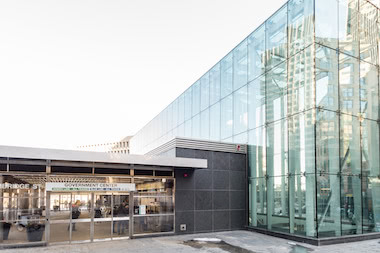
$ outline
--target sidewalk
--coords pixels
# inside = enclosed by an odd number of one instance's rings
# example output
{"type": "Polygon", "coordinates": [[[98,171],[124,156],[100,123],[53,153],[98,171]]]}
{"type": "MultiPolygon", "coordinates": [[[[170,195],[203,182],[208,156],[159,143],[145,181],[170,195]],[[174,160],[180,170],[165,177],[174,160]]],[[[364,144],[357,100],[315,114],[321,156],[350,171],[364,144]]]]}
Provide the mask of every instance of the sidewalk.
{"type": "Polygon", "coordinates": [[[316,247],[311,245],[298,243],[283,239],[247,231],[234,231],[228,232],[197,234],[178,236],[171,236],[147,238],[128,240],[101,242],[82,244],[60,245],[36,248],[12,249],[3,250],[0,253],[54,252],[59,253],[69,252],[72,253],[78,252],[91,253],[106,253],[110,252],[115,253],[123,252],[144,253],[189,253],[198,252],[221,253],[310,253],[352,253],[369,252],[371,253],[380,252],[380,240],[373,240],[343,244],[316,247]],[[201,243],[187,242],[195,238],[218,238],[223,240],[226,244],[210,243],[201,243]]]}

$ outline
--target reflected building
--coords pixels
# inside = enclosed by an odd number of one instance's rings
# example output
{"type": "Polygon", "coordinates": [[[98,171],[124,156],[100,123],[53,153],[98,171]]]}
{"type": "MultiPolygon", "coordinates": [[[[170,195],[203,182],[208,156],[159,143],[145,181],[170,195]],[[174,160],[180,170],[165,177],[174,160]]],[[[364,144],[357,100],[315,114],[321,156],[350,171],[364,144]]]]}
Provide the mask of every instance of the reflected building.
{"type": "Polygon", "coordinates": [[[379,1],[355,0],[290,0],[253,32],[136,134],[131,140],[131,152],[145,154],[176,137],[183,137],[213,141],[248,144],[248,164],[247,187],[249,207],[246,226],[258,230],[266,230],[313,238],[338,237],[349,235],[358,235],[380,231],[379,108],[379,64],[380,20],[379,1]]]}

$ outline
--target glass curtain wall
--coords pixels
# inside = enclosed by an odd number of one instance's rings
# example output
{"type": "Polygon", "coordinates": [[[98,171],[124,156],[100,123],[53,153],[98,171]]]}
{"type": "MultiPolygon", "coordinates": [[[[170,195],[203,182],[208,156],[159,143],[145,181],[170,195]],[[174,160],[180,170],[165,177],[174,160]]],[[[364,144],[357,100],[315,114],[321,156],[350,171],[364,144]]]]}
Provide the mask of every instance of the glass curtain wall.
{"type": "Polygon", "coordinates": [[[248,144],[249,162],[249,226],[317,238],[376,232],[380,232],[379,111],[379,82],[380,2],[363,0],[290,0],[270,17],[201,78],[131,139],[131,152],[146,153],[177,136],[248,144]]]}

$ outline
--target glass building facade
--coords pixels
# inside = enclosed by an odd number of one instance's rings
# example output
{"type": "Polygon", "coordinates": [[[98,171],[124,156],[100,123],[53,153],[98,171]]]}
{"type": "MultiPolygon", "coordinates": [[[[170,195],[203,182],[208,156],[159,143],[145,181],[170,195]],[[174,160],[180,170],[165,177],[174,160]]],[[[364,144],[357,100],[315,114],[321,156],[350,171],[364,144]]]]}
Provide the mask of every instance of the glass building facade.
{"type": "Polygon", "coordinates": [[[142,129],[131,140],[131,153],[145,153],[167,142],[176,136],[207,140],[248,144],[249,156],[248,190],[249,194],[249,226],[297,235],[318,238],[380,232],[379,107],[379,79],[380,1],[354,0],[290,0],[253,32],[142,129]]]}

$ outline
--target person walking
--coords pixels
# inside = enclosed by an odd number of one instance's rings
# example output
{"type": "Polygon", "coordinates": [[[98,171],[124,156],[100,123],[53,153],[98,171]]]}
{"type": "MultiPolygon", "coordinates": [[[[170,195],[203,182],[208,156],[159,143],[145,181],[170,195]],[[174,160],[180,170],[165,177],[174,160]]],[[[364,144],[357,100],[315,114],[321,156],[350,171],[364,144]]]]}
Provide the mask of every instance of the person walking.
{"type": "MultiPolygon", "coordinates": [[[[125,200],[124,200],[120,206],[118,212],[118,216],[121,217],[125,217],[129,216],[129,209],[127,204],[125,200]]],[[[120,220],[118,224],[118,234],[120,235],[125,233],[125,230],[127,226],[127,220],[120,220]]]]}
{"type": "MultiPolygon", "coordinates": [[[[79,209],[81,203],[80,200],[77,200],[72,206],[72,220],[77,219],[78,219],[81,213],[79,209]]],[[[76,222],[72,221],[72,231],[76,231],[75,223],[76,222]]],[[[70,226],[69,224],[68,231],[70,226]]]]}

